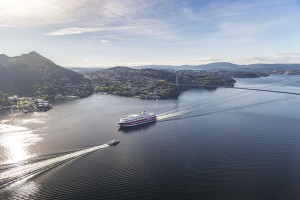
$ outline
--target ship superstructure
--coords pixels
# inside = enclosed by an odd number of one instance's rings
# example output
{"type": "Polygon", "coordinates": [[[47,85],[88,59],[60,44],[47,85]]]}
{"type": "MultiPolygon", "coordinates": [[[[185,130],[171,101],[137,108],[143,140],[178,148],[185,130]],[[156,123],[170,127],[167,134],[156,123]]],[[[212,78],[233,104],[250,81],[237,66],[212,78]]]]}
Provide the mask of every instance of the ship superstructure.
{"type": "Polygon", "coordinates": [[[157,118],[155,114],[153,113],[151,113],[144,111],[137,114],[132,114],[125,117],[122,117],[118,123],[120,126],[121,127],[128,127],[140,125],[148,123],[155,122],[157,118]]]}

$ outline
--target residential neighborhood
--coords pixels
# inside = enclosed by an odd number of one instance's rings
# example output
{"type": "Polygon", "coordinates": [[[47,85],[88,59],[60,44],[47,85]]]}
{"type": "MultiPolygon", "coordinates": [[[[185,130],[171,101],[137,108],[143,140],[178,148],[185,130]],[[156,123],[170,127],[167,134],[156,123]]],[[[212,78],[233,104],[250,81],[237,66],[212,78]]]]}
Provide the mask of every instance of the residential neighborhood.
{"type": "Polygon", "coordinates": [[[105,70],[88,73],[85,76],[93,82],[95,88],[95,92],[105,92],[122,96],[134,97],[144,99],[172,99],[177,98],[180,94],[180,92],[191,88],[201,88],[214,89],[220,86],[227,86],[232,87],[235,81],[231,76],[225,74],[212,72],[184,70],[180,71],[177,85],[176,83],[176,73],[173,71],[165,71],[150,69],[134,69],[126,67],[115,67],[105,70]]]}

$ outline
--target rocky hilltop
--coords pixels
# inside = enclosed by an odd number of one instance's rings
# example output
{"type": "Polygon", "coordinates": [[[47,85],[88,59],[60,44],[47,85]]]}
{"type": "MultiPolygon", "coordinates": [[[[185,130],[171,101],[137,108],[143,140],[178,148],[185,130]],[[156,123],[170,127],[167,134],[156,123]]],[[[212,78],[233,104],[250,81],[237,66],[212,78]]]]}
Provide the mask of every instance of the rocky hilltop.
{"type": "Polygon", "coordinates": [[[33,51],[27,54],[22,54],[21,56],[9,57],[3,54],[0,55],[0,93],[3,94],[11,95],[15,94],[21,96],[30,96],[32,97],[43,96],[49,99],[54,98],[54,96],[58,94],[67,95],[74,95],[80,97],[84,97],[93,93],[93,90],[91,82],[80,74],[68,69],[61,67],[50,60],[33,51]]]}

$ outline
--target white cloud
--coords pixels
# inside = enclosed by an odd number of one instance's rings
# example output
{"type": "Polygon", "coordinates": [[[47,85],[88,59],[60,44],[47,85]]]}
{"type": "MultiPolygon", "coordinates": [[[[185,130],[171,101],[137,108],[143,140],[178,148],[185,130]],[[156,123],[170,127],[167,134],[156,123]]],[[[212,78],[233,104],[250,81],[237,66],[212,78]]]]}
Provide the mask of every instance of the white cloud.
{"type": "Polygon", "coordinates": [[[151,17],[147,16],[150,11],[153,12],[150,8],[154,5],[156,1],[136,0],[75,0],[63,0],[65,1],[57,0],[1,0],[0,15],[0,24],[3,26],[16,26],[20,27],[41,26],[48,26],[48,30],[50,27],[54,30],[49,31],[46,35],[53,36],[78,34],[96,32],[107,32],[115,33],[119,32],[127,34],[140,35],[161,38],[166,38],[173,34],[169,26],[160,19],[152,16],[151,17]]]}
{"type": "Polygon", "coordinates": [[[8,24],[16,26],[31,26],[53,24],[62,23],[66,23],[74,21],[73,14],[71,14],[75,11],[82,0],[75,1],[69,0],[59,1],[61,0],[42,0],[44,1],[36,0],[1,0],[0,15],[0,24],[8,24]]]}
{"type": "MultiPolygon", "coordinates": [[[[197,7],[189,6],[183,6],[181,15],[174,14],[179,8],[173,5],[171,1],[155,0],[150,1],[146,0],[64,0],[0,0],[1,5],[0,10],[0,23],[2,27],[7,26],[47,26],[48,31],[46,35],[53,36],[57,36],[88,33],[98,32],[102,34],[104,32],[114,34],[119,32],[125,34],[153,37],[161,39],[172,39],[177,38],[183,27],[179,27],[176,22],[180,21],[182,17],[187,19],[187,24],[191,24],[191,26],[203,26],[205,31],[208,26],[212,32],[204,32],[204,37],[235,37],[242,41],[248,41],[281,24],[278,21],[281,15],[278,8],[283,7],[288,3],[282,0],[272,1],[268,0],[264,1],[237,1],[226,3],[222,1],[212,1],[197,7]],[[266,9],[268,6],[277,9],[266,9]],[[274,15],[276,11],[278,15],[274,15]]],[[[182,5],[180,1],[178,1],[179,5],[182,5]]]]}
{"type": "Polygon", "coordinates": [[[0,27],[15,28],[17,27],[15,25],[5,24],[0,24],[0,27]]]}
{"type": "Polygon", "coordinates": [[[96,32],[110,34],[120,33],[124,34],[137,35],[153,37],[162,39],[166,39],[173,38],[175,37],[172,32],[169,28],[167,24],[164,23],[157,20],[143,19],[139,20],[132,20],[124,21],[123,24],[119,25],[113,25],[113,23],[104,25],[100,25],[96,26],[96,23],[94,26],[86,27],[72,27],[55,30],[47,33],[45,35],[54,36],[71,35],[76,34],[89,33],[96,32]]]}
{"type": "Polygon", "coordinates": [[[102,45],[106,46],[110,46],[111,42],[110,41],[105,39],[101,39],[100,42],[102,45]]]}
{"type": "Polygon", "coordinates": [[[132,12],[136,12],[137,7],[134,7],[133,1],[131,0],[120,1],[116,0],[103,0],[99,1],[95,0],[62,0],[64,1],[58,0],[1,0],[0,15],[0,24],[6,24],[6,23],[18,26],[46,25],[51,24],[85,23],[89,23],[93,20],[99,20],[107,18],[117,18],[123,16],[128,15],[132,12]]]}
{"type": "Polygon", "coordinates": [[[80,34],[84,33],[93,32],[100,30],[101,29],[91,27],[87,28],[75,27],[69,27],[71,28],[66,28],[53,31],[46,34],[46,35],[55,36],[67,35],[80,34]]]}
{"type": "Polygon", "coordinates": [[[100,42],[104,44],[110,43],[109,42],[109,41],[104,39],[103,38],[100,42]]]}
{"type": "MultiPolygon", "coordinates": [[[[104,56],[100,62],[116,62],[116,58],[123,60],[124,64],[133,63],[137,60],[141,60],[140,63],[153,64],[203,64],[211,62],[225,61],[242,63],[269,62],[278,62],[284,60],[288,62],[293,62],[298,59],[298,55],[290,53],[282,55],[256,57],[255,55],[268,55],[267,53],[281,48],[288,51],[297,51],[296,41],[299,41],[299,4],[293,0],[270,0],[258,1],[242,0],[234,1],[154,0],[0,0],[0,26],[2,38],[1,43],[4,52],[9,48],[13,52],[17,46],[18,52],[34,48],[50,52],[63,42],[69,46],[76,47],[77,55],[82,55],[89,51],[90,58],[95,60],[99,54],[93,53],[101,50],[104,56]],[[187,55],[192,57],[172,58],[175,55],[187,55]],[[116,44],[104,49],[104,45],[116,44]],[[223,57],[231,55],[237,56],[235,58],[223,57]],[[22,31],[18,31],[17,27],[22,27],[22,31]],[[249,54],[253,57],[241,57],[249,54]],[[20,42],[26,44],[19,47],[20,42]],[[198,58],[197,55],[208,56],[198,58]],[[160,59],[165,56],[170,58],[160,59]],[[43,38],[39,34],[44,34],[43,38]]],[[[70,56],[70,60],[77,56],[70,56]]]]}

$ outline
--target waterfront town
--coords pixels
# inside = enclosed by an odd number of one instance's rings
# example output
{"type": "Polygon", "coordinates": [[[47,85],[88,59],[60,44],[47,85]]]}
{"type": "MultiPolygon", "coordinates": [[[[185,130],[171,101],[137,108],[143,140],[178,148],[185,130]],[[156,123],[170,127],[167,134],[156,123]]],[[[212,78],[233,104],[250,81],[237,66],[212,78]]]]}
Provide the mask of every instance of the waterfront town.
{"type": "Polygon", "coordinates": [[[180,94],[180,92],[191,88],[196,88],[215,89],[222,86],[229,87],[233,87],[235,80],[229,75],[223,73],[188,70],[183,70],[179,73],[175,71],[171,71],[150,69],[134,69],[126,67],[116,67],[114,68],[88,73],[85,76],[93,82],[95,88],[95,92],[104,92],[122,96],[133,97],[144,99],[166,99],[177,98],[180,94]]]}
{"type": "Polygon", "coordinates": [[[19,97],[16,95],[11,96],[7,97],[7,101],[5,105],[1,108],[4,109],[10,109],[22,111],[24,113],[34,112],[43,111],[47,111],[51,109],[52,107],[52,105],[48,101],[41,99],[36,99],[32,97],[19,97]]]}
{"type": "Polygon", "coordinates": [[[50,110],[53,106],[49,102],[55,101],[70,100],[74,99],[83,98],[93,94],[93,91],[90,83],[81,83],[67,84],[62,86],[60,85],[48,85],[42,86],[36,89],[36,91],[29,95],[19,96],[15,94],[11,95],[0,91],[0,110],[10,109],[22,111],[24,113],[34,112],[39,111],[46,111],[50,110]]]}

